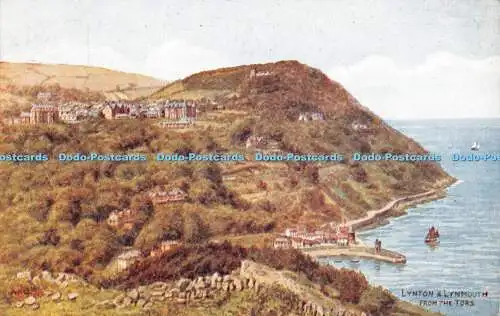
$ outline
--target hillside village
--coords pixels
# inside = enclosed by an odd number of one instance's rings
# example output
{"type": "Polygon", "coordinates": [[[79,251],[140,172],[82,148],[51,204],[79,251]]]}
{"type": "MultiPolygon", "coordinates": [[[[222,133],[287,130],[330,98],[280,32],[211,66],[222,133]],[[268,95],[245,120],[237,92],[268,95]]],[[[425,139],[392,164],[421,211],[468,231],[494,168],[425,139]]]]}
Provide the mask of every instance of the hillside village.
{"type": "Polygon", "coordinates": [[[79,123],[85,121],[103,118],[108,120],[131,119],[147,118],[152,119],[164,119],[169,122],[178,122],[177,126],[192,125],[196,119],[199,109],[197,108],[198,102],[191,100],[167,100],[156,102],[144,103],[124,100],[118,101],[105,101],[101,103],[91,103],[71,102],[60,104],[51,101],[51,93],[39,93],[37,97],[38,101],[32,105],[29,112],[22,112],[19,117],[11,117],[4,119],[4,123],[11,125],[20,124],[26,125],[41,124],[54,124],[59,122],[71,124],[79,123]]]}

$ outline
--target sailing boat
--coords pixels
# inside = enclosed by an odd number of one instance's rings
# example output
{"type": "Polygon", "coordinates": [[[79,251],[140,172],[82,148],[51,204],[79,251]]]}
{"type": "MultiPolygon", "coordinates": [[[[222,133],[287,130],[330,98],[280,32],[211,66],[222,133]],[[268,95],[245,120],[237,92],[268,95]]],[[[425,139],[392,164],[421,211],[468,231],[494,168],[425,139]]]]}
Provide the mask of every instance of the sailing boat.
{"type": "Polygon", "coordinates": [[[475,141],[471,147],[471,150],[476,151],[478,151],[480,147],[479,143],[476,142],[475,141]]]}
{"type": "Polygon", "coordinates": [[[425,243],[428,244],[435,244],[439,243],[439,231],[432,226],[429,230],[425,238],[425,243]]]}

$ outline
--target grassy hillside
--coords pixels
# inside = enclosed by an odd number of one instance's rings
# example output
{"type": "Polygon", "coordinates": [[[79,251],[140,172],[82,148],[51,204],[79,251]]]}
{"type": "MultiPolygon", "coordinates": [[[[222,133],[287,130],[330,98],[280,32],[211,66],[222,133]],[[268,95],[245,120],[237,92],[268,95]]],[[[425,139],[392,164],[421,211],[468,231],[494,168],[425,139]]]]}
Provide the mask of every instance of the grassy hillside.
{"type": "Polygon", "coordinates": [[[104,68],[74,65],[52,64],[20,63],[0,62],[0,85],[7,85],[24,86],[47,85],[58,84],[64,88],[74,88],[82,90],[99,91],[104,92],[117,90],[117,88],[124,90],[131,88],[147,88],[160,86],[163,82],[157,79],[143,75],[111,70],[104,68]]]}
{"type": "Polygon", "coordinates": [[[62,100],[94,101],[104,99],[134,99],[150,95],[166,83],[158,79],[142,75],[117,71],[96,67],[72,65],[22,63],[0,62],[0,112],[8,111],[19,112],[19,109],[27,107],[33,100],[33,89],[41,91],[50,91],[56,89],[73,96],[62,100]]]}

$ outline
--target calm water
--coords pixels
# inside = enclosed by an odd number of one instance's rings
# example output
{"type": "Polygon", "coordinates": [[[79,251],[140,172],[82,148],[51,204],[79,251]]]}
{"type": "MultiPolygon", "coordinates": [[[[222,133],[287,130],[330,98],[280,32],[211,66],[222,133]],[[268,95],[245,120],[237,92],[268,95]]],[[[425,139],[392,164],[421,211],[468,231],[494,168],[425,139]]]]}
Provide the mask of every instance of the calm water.
{"type": "Polygon", "coordinates": [[[453,306],[439,305],[427,308],[449,315],[499,315],[500,287],[500,162],[453,162],[450,155],[455,152],[470,154],[470,147],[475,140],[481,144],[480,153],[493,152],[500,153],[500,120],[448,120],[438,121],[392,121],[391,125],[420,143],[431,152],[441,153],[443,157],[442,165],[448,173],[461,181],[449,188],[447,197],[441,200],[428,203],[408,210],[408,215],[393,219],[388,225],[358,234],[361,239],[372,245],[376,238],[383,240],[383,246],[406,254],[408,261],[406,265],[399,266],[371,261],[362,261],[357,264],[346,260],[342,262],[326,259],[322,262],[339,266],[361,270],[372,283],[382,285],[392,291],[395,295],[418,304],[427,298],[402,296],[402,290],[419,289],[437,290],[444,289],[449,291],[454,290],[488,291],[488,298],[472,298],[474,306],[458,306],[453,298],[453,306]],[[437,248],[432,249],[423,242],[427,229],[433,224],[439,229],[441,242],[437,248]]]}

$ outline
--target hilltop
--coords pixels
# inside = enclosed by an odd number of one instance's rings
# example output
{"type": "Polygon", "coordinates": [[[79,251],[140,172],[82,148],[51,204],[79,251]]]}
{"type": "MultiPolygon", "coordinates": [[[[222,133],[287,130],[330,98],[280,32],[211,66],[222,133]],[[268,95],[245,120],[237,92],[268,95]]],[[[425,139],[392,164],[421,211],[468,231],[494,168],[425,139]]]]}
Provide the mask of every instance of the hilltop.
{"type": "Polygon", "coordinates": [[[327,112],[330,118],[340,117],[350,111],[362,108],[360,104],[338,83],[329,78],[319,70],[300,63],[296,61],[281,61],[274,63],[246,65],[219,69],[197,73],[170,84],[152,94],[151,99],[166,98],[186,98],[197,99],[208,98],[228,102],[227,109],[253,109],[261,111],[270,110],[274,111],[279,110],[291,115],[299,111],[306,111],[311,110],[327,112]]]}

